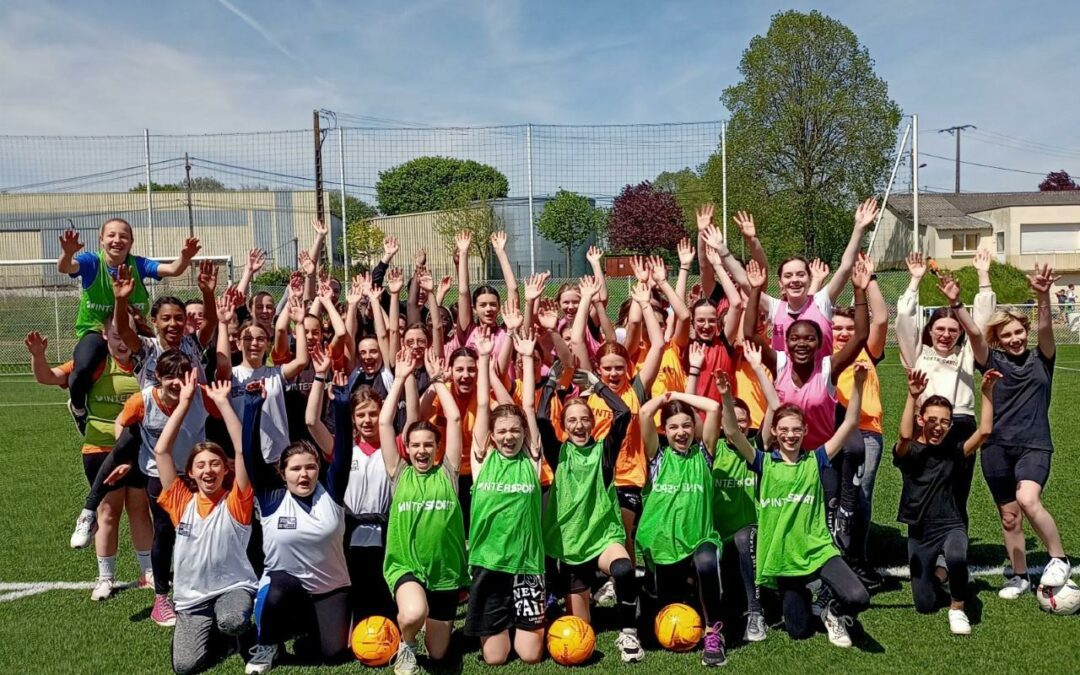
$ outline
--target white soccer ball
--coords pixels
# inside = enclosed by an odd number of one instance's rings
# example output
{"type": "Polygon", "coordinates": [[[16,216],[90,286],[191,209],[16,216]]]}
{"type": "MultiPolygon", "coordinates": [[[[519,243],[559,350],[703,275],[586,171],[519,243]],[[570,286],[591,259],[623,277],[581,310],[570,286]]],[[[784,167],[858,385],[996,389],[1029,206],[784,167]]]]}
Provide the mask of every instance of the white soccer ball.
{"type": "Polygon", "coordinates": [[[1070,615],[1076,613],[1080,607],[1080,587],[1070,579],[1062,586],[1052,587],[1039,585],[1036,591],[1037,602],[1042,610],[1056,615],[1070,615]]]}

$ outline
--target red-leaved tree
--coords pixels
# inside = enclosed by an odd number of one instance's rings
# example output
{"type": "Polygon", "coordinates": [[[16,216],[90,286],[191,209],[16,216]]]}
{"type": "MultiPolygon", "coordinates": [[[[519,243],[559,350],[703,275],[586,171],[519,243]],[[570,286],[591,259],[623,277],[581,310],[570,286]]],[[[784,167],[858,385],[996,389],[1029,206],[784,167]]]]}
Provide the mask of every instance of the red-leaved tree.
{"type": "Polygon", "coordinates": [[[673,193],[658,189],[647,181],[634,186],[627,185],[613,201],[608,224],[608,238],[612,249],[633,253],[651,254],[674,250],[679,240],[688,235],[684,225],[684,215],[673,193]]]}
{"type": "Polygon", "coordinates": [[[1038,186],[1039,191],[1063,191],[1080,190],[1080,186],[1074,181],[1066,171],[1062,171],[1052,172],[1048,173],[1045,179],[1038,186]]]}

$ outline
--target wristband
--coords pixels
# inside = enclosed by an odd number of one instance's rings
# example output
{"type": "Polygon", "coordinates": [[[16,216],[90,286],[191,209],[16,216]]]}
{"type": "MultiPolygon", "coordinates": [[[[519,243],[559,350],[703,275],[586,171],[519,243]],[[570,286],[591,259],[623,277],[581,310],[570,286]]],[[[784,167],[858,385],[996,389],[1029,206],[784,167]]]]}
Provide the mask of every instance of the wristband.
{"type": "Polygon", "coordinates": [[[328,379],[324,376],[318,374],[314,376],[314,381],[324,383],[328,383],[328,379]]]}
{"type": "Polygon", "coordinates": [[[874,273],[870,275],[870,280],[873,281],[877,281],[878,277],[876,273],[874,273]]]}
{"type": "Polygon", "coordinates": [[[951,304],[949,305],[950,309],[956,310],[957,309],[964,308],[965,306],[963,302],[958,301],[957,303],[951,304]]]}
{"type": "Polygon", "coordinates": [[[695,376],[700,375],[701,371],[700,368],[696,369],[691,368],[689,369],[688,370],[688,374],[692,376],[695,376]]]}
{"type": "Polygon", "coordinates": [[[691,268],[687,266],[687,267],[680,266],[679,269],[683,271],[689,271],[690,269],[691,268]]]}

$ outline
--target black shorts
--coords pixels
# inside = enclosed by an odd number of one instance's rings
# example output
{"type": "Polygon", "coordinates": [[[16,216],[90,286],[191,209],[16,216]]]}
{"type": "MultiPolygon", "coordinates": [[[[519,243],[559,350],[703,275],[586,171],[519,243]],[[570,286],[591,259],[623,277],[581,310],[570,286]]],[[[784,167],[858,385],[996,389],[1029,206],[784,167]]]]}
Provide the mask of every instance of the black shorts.
{"type": "MultiPolygon", "coordinates": [[[[84,474],[89,484],[93,486],[96,477],[109,454],[106,452],[97,452],[90,454],[82,454],[83,460],[84,474]]],[[[126,475],[117,483],[117,487],[129,487],[144,488],[146,484],[146,477],[137,467],[133,465],[126,475]]]]}
{"type": "Polygon", "coordinates": [[[477,567],[473,571],[465,628],[465,634],[482,637],[497,635],[512,627],[522,630],[536,630],[544,628],[546,595],[543,575],[517,575],[505,572],[495,571],[477,567]]]}
{"type": "Polygon", "coordinates": [[[405,583],[414,582],[418,584],[424,589],[428,606],[428,619],[440,621],[452,621],[456,618],[458,602],[461,589],[445,590],[430,590],[411,573],[406,573],[396,583],[394,589],[395,598],[398,589],[405,583]]]}
{"type": "Polygon", "coordinates": [[[643,509],[642,488],[630,486],[616,487],[616,492],[619,504],[622,509],[628,510],[634,513],[634,525],[636,526],[643,509]]]}
{"type": "Polygon", "coordinates": [[[1001,505],[1016,501],[1017,484],[1021,481],[1033,481],[1044,487],[1048,479],[1051,463],[1052,451],[1043,449],[1032,449],[1020,447],[996,445],[984,445],[980,451],[982,471],[995,503],[1001,505]]]}
{"type": "Polygon", "coordinates": [[[558,563],[558,573],[557,588],[561,593],[572,594],[579,593],[587,590],[592,591],[598,588],[602,583],[598,557],[580,564],[572,564],[560,561],[558,563]]]}

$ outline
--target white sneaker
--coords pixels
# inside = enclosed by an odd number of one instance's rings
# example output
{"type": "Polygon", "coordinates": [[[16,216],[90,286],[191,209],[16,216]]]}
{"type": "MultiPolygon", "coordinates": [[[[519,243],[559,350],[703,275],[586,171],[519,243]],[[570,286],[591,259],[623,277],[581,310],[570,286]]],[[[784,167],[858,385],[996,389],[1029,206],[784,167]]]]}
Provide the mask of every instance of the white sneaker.
{"type": "Polygon", "coordinates": [[[593,597],[593,601],[595,605],[607,604],[611,604],[615,602],[616,598],[613,579],[609,579],[600,588],[593,597]]]}
{"type": "Polygon", "coordinates": [[[821,614],[821,618],[826,629],[830,643],[837,647],[848,648],[852,646],[852,642],[847,629],[853,622],[851,617],[836,614],[833,606],[830,602],[823,610],[821,614]]]}
{"type": "Polygon", "coordinates": [[[258,675],[267,672],[273,668],[273,664],[278,652],[278,645],[261,645],[257,644],[249,650],[251,657],[248,661],[245,667],[245,675],[258,675]]]}
{"type": "Polygon", "coordinates": [[[136,589],[141,589],[154,588],[154,578],[152,570],[148,570],[136,580],[135,585],[136,589]]]}
{"type": "Polygon", "coordinates": [[[109,579],[98,579],[91,593],[91,599],[94,601],[104,601],[111,597],[114,589],[113,586],[113,580],[109,579]]]}
{"type": "Polygon", "coordinates": [[[999,590],[998,595],[1001,599],[1012,600],[1017,599],[1030,590],[1031,584],[1026,576],[1014,575],[1009,579],[1004,587],[999,590]]]}
{"type": "Polygon", "coordinates": [[[70,538],[70,547],[73,549],[81,549],[88,546],[97,530],[96,513],[87,509],[83,509],[77,519],[75,529],[70,538]]]}
{"type": "Polygon", "coordinates": [[[399,645],[398,651],[391,661],[393,666],[395,675],[412,675],[418,671],[417,658],[415,648],[402,640],[399,645]]]}
{"type": "Polygon", "coordinates": [[[644,659],[644,652],[637,634],[634,632],[621,631],[615,641],[616,646],[620,652],[621,660],[625,663],[638,662],[644,659]]]}
{"type": "Polygon", "coordinates": [[[964,610],[960,609],[950,609],[948,612],[949,623],[951,632],[955,635],[969,635],[971,632],[971,627],[969,619],[964,610]]]}
{"type": "Polygon", "coordinates": [[[1044,569],[1040,582],[1042,586],[1055,587],[1062,586],[1069,580],[1071,573],[1071,565],[1066,560],[1059,558],[1051,558],[1044,569]]]}

